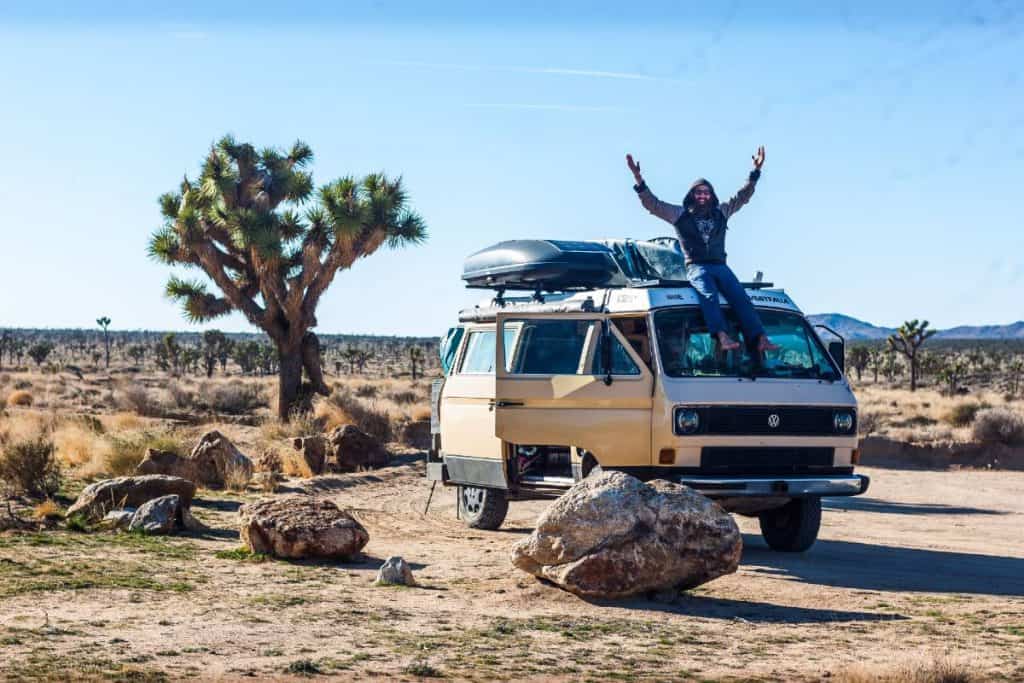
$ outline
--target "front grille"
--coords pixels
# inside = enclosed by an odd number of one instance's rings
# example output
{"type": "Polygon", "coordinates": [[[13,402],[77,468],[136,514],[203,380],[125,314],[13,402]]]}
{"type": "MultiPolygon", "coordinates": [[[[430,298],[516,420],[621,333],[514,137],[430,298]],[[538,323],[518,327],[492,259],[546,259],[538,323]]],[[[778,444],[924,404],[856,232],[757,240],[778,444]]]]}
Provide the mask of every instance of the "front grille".
{"type": "Polygon", "coordinates": [[[701,451],[701,474],[712,474],[777,475],[821,473],[833,470],[834,449],[822,447],[810,448],[788,447],[704,447],[701,451]]]}
{"type": "Polygon", "coordinates": [[[795,407],[773,406],[685,406],[697,411],[700,416],[700,429],[694,433],[717,435],[751,435],[832,436],[837,435],[832,422],[836,411],[854,412],[854,426],[847,434],[856,434],[856,412],[848,407],[795,407]]]}

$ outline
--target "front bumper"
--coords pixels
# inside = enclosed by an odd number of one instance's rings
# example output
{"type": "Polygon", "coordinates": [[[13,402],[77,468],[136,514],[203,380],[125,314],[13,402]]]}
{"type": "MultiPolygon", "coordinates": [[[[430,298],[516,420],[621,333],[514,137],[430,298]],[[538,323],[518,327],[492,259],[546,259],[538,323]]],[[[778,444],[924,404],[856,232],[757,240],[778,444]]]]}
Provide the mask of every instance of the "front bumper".
{"type": "Polygon", "coordinates": [[[785,497],[792,498],[829,496],[827,497],[860,495],[868,489],[870,478],[864,475],[766,477],[730,477],[695,475],[682,475],[678,482],[708,497],[715,498],[730,497],[785,497]]]}

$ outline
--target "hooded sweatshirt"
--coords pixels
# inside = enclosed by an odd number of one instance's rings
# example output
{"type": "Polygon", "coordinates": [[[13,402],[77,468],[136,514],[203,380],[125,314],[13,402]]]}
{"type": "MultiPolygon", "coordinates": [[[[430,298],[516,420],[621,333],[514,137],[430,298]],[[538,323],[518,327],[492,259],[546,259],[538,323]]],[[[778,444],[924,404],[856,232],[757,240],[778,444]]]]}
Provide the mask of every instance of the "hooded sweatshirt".
{"type": "Polygon", "coordinates": [[[747,183],[728,201],[720,203],[712,185],[704,178],[697,179],[691,186],[681,206],[661,201],[647,188],[646,183],[634,186],[644,207],[652,214],[670,223],[675,227],[687,265],[695,263],[726,263],[725,240],[729,218],[748,202],[752,195],[761,172],[756,169],[750,173],[747,183]],[[704,184],[710,189],[712,197],[705,210],[698,209],[693,196],[695,188],[704,184]]]}

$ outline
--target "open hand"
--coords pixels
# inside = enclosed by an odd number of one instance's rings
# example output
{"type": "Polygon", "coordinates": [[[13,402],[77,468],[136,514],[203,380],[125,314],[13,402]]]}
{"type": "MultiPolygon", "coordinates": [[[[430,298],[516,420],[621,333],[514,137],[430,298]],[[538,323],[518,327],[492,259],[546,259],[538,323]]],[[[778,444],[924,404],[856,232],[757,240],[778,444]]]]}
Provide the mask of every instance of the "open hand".
{"type": "Polygon", "coordinates": [[[756,170],[760,170],[764,162],[765,158],[765,149],[763,145],[758,147],[756,154],[752,156],[753,163],[756,170]]]}
{"type": "Polygon", "coordinates": [[[637,184],[642,184],[643,180],[639,164],[635,162],[631,154],[626,155],[627,164],[634,177],[637,184]]]}

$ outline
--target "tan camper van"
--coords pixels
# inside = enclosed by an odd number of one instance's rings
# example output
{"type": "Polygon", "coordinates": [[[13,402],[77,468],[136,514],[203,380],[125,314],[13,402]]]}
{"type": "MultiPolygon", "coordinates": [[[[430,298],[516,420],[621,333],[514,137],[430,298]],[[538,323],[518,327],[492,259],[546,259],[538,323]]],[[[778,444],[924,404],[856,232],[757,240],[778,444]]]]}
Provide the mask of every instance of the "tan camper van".
{"type": "Polygon", "coordinates": [[[728,511],[759,517],[766,543],[780,551],[804,551],[814,543],[820,523],[822,496],[854,496],[867,490],[868,477],[855,474],[857,436],[856,401],[843,375],[842,339],[826,345],[786,293],[762,283],[748,283],[748,292],[778,350],[759,357],[745,344],[740,351],[723,352],[706,331],[695,292],[683,281],[664,277],[671,264],[682,259],[669,240],[654,242],[573,243],[550,241],[504,243],[469,258],[464,278],[473,286],[491,286],[496,294],[464,312],[441,346],[446,378],[435,383],[433,395],[433,444],[427,460],[427,478],[458,487],[459,515],[473,528],[496,529],[502,524],[510,501],[560,495],[574,483],[600,470],[618,470],[642,478],[677,481],[716,499],[728,511]],[[507,297],[506,289],[535,287],[533,296],[507,297]],[[608,256],[604,269],[598,268],[595,253],[608,256]]]}

